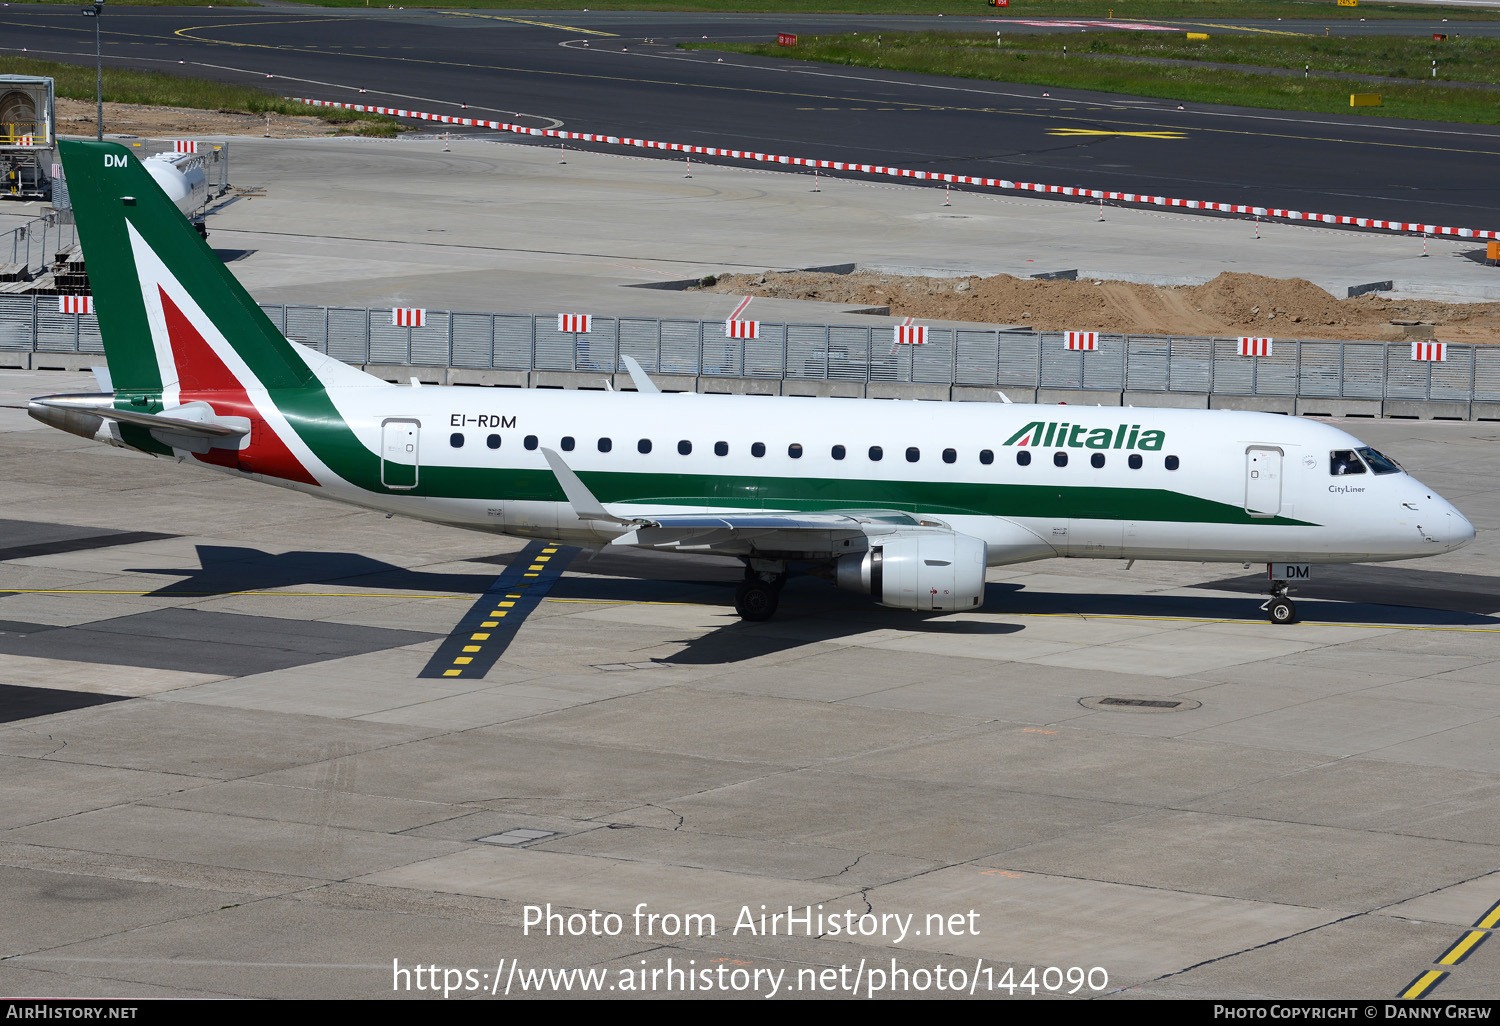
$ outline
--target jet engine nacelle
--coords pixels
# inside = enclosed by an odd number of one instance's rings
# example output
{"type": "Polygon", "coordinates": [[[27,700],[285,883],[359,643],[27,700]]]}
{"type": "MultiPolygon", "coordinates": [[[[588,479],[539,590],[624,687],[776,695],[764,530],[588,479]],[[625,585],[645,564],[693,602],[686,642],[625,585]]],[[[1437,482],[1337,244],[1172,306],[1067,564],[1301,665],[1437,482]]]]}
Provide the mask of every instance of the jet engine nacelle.
{"type": "Polygon", "coordinates": [[[983,603],[987,552],[985,541],[970,536],[938,531],[883,536],[872,540],[867,552],[843,556],[837,561],[837,586],[870,595],[882,605],[924,611],[958,611],[978,608],[983,603]]]}
{"type": "Polygon", "coordinates": [[[191,219],[207,203],[207,179],[202,157],[163,153],[154,155],[143,161],[143,165],[171,201],[183,214],[191,219]]]}

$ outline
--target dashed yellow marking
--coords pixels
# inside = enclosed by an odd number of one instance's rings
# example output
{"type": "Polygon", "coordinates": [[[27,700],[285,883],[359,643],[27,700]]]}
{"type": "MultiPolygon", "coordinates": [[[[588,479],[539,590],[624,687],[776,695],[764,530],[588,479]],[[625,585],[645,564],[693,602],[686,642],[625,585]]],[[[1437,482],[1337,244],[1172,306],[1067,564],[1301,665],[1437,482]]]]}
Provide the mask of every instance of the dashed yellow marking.
{"type": "Polygon", "coordinates": [[[503,608],[513,607],[515,603],[511,601],[499,602],[499,605],[503,608]]]}
{"type": "Polygon", "coordinates": [[[471,633],[471,640],[480,641],[488,640],[490,638],[490,634],[486,632],[471,633]]]}
{"type": "Polygon", "coordinates": [[[539,564],[534,564],[528,567],[529,570],[538,571],[545,569],[539,564]]]}
{"type": "Polygon", "coordinates": [[[462,671],[457,669],[450,669],[444,671],[444,676],[460,676],[462,673],[462,671]]]}
{"type": "Polygon", "coordinates": [[[537,577],[540,575],[537,573],[527,573],[522,576],[527,577],[537,577]]]}
{"type": "Polygon", "coordinates": [[[1399,996],[1403,999],[1416,999],[1423,996],[1449,975],[1446,971],[1430,970],[1418,976],[1399,996]]]}
{"type": "Polygon", "coordinates": [[[472,653],[481,651],[481,646],[475,645],[471,645],[462,647],[462,651],[466,653],[472,653]]]}
{"type": "Polygon", "coordinates": [[[472,657],[464,656],[455,658],[454,662],[457,664],[461,664],[466,665],[472,663],[472,657]]]}
{"type": "Polygon", "coordinates": [[[1500,923],[1500,902],[1496,902],[1481,919],[1474,924],[1475,928],[1486,929],[1492,929],[1500,923]]]}
{"type": "Polygon", "coordinates": [[[498,621],[486,621],[482,622],[480,626],[486,628],[492,628],[498,626],[498,621]]]}
{"type": "Polygon", "coordinates": [[[1489,936],[1489,932],[1485,930],[1471,930],[1438,959],[1435,964],[1442,965],[1456,965],[1463,961],[1473,950],[1489,936]]]}
{"type": "Polygon", "coordinates": [[[617,34],[609,32],[515,17],[499,16],[449,10],[442,12],[451,16],[480,18],[488,20],[495,20],[549,28],[595,36],[608,37],[617,37],[617,34]]]}

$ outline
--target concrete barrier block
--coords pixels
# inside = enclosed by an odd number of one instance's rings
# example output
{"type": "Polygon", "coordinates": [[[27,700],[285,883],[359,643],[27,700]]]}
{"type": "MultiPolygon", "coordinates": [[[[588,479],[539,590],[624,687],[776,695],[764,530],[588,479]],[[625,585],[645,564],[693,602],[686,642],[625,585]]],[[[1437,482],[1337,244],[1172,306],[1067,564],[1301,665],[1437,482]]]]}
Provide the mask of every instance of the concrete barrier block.
{"type": "Polygon", "coordinates": [[[1368,417],[1377,418],[1382,416],[1382,401],[1365,399],[1317,398],[1299,398],[1296,403],[1295,414],[1305,416],[1326,416],[1335,418],[1356,417],[1368,417]]]}
{"type": "Polygon", "coordinates": [[[1047,388],[1039,388],[1036,393],[1036,402],[1042,404],[1094,405],[1113,406],[1124,405],[1120,392],[1047,388]]]}
{"type": "Polygon", "coordinates": [[[1207,394],[1181,393],[1141,392],[1128,392],[1123,393],[1123,404],[1132,406],[1179,409],[1209,409],[1209,404],[1207,394]]]}
{"type": "Polygon", "coordinates": [[[1295,414],[1295,401],[1293,397],[1222,395],[1210,395],[1208,408],[1213,409],[1267,412],[1286,414],[1295,414]]]}

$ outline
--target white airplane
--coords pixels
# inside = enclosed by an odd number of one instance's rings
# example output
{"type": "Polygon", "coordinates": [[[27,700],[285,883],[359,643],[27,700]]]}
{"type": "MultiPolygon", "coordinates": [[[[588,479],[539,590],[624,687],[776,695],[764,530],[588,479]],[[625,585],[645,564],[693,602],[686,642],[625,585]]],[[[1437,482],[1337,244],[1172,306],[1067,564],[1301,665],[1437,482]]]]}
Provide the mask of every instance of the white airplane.
{"type": "Polygon", "coordinates": [[[107,142],[60,142],[106,350],[111,392],[40,397],[28,406],[32,417],[81,436],[377,510],[482,531],[589,546],[622,546],[738,557],[746,567],[735,608],[746,620],[767,620],[793,563],[887,606],[924,611],[967,611],[983,605],[986,568],[1055,556],[1268,563],[1272,623],[1297,619],[1286,589],[1314,564],[1397,560],[1451,551],[1472,539],[1475,530],[1459,511],[1391,460],[1335,426],[1281,415],[1218,411],[661,394],[632,361],[637,393],[395,386],[289,341],[278,331],[126,149],[107,142]]]}

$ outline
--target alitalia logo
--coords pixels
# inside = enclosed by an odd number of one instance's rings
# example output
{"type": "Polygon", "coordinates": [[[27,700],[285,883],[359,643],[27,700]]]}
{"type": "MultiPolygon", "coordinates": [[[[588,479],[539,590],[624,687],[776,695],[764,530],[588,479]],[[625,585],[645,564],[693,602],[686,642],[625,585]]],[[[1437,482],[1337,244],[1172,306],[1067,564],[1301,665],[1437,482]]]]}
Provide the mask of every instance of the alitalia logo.
{"type": "Polygon", "coordinates": [[[1160,451],[1164,444],[1165,432],[1156,429],[1142,431],[1140,425],[1121,424],[1117,428],[1093,427],[1065,422],[1031,421],[1015,432],[1004,444],[1009,446],[1065,447],[1099,449],[1134,449],[1148,451],[1160,451]]]}

